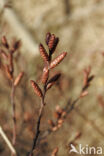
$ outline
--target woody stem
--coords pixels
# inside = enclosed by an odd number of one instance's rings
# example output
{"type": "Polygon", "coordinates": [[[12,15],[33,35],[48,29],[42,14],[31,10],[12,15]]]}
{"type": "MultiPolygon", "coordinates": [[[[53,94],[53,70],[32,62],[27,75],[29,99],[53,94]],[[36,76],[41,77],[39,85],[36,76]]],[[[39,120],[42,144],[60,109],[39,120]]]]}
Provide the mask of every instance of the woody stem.
{"type": "Polygon", "coordinates": [[[46,85],[44,86],[44,90],[43,97],[41,99],[41,104],[39,112],[39,115],[37,123],[36,132],[35,137],[33,139],[33,143],[32,148],[28,156],[33,156],[33,152],[35,149],[37,144],[38,138],[40,134],[40,129],[41,121],[42,117],[45,104],[44,105],[44,100],[46,92],[46,85]]]}

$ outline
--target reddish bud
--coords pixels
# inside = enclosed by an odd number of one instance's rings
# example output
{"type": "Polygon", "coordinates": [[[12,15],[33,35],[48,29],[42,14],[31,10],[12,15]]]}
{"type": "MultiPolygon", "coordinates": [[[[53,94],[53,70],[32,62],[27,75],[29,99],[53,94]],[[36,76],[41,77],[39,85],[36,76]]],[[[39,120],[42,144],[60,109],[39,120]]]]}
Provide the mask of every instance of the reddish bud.
{"type": "Polygon", "coordinates": [[[3,36],[1,40],[3,45],[4,45],[4,47],[8,49],[9,47],[7,40],[5,36],[3,36]]]}
{"type": "Polygon", "coordinates": [[[56,35],[52,34],[49,40],[48,44],[49,50],[52,50],[54,46],[55,38],[55,36],[56,35]]]}
{"type": "Polygon", "coordinates": [[[67,113],[64,111],[63,111],[61,115],[62,119],[63,118],[65,117],[67,113]]]}
{"type": "Polygon", "coordinates": [[[53,54],[58,44],[59,40],[59,38],[55,38],[54,42],[53,47],[50,51],[51,54],[53,54]]]}
{"type": "Polygon", "coordinates": [[[50,69],[51,69],[57,66],[64,58],[67,54],[67,52],[64,52],[62,53],[57,57],[50,63],[50,69]]]}
{"type": "Polygon", "coordinates": [[[52,131],[57,131],[58,129],[57,125],[56,127],[55,125],[52,129],[52,131]]]}
{"type": "Polygon", "coordinates": [[[47,90],[51,88],[51,87],[56,83],[52,82],[47,84],[47,89],[46,87],[47,90]]]}
{"type": "Polygon", "coordinates": [[[37,84],[37,83],[32,80],[30,81],[32,86],[34,90],[34,92],[37,96],[42,97],[43,95],[41,90],[37,84]]]}
{"type": "Polygon", "coordinates": [[[58,152],[58,147],[56,147],[53,151],[51,155],[52,156],[56,156],[58,152]]]}
{"type": "Polygon", "coordinates": [[[48,124],[53,127],[55,126],[52,120],[48,120],[48,124]]]}
{"type": "Polygon", "coordinates": [[[5,60],[6,58],[7,60],[8,56],[5,52],[4,50],[0,49],[0,53],[5,60]]]}
{"type": "Polygon", "coordinates": [[[57,120],[58,119],[60,118],[60,114],[58,112],[54,112],[54,116],[57,120]]]}
{"type": "Polygon", "coordinates": [[[49,58],[47,53],[43,45],[41,43],[39,47],[40,53],[44,61],[47,62],[49,61],[49,58]]]}
{"type": "Polygon", "coordinates": [[[19,48],[21,44],[20,40],[16,40],[18,41],[13,42],[11,50],[12,54],[13,53],[18,49],[19,49],[19,48]]]}
{"type": "Polygon", "coordinates": [[[46,66],[43,70],[42,79],[41,80],[44,85],[46,82],[47,82],[49,74],[49,71],[47,67],[46,66]]]}
{"type": "Polygon", "coordinates": [[[17,86],[20,82],[24,74],[24,72],[20,72],[20,73],[17,77],[14,82],[14,86],[17,86]]]}
{"type": "Polygon", "coordinates": [[[58,124],[62,124],[63,123],[63,119],[59,119],[58,122],[58,124]]]}
{"type": "Polygon", "coordinates": [[[5,69],[7,76],[10,80],[13,80],[13,76],[12,73],[11,73],[8,65],[5,65],[5,69]]]}
{"type": "Polygon", "coordinates": [[[48,83],[55,82],[60,78],[61,74],[59,73],[55,75],[48,81],[48,83]]]}
{"type": "Polygon", "coordinates": [[[46,35],[46,44],[48,45],[51,35],[51,33],[49,31],[46,35]]]}
{"type": "Polygon", "coordinates": [[[84,97],[88,95],[88,90],[87,92],[86,90],[82,92],[80,96],[80,98],[84,97]]]}

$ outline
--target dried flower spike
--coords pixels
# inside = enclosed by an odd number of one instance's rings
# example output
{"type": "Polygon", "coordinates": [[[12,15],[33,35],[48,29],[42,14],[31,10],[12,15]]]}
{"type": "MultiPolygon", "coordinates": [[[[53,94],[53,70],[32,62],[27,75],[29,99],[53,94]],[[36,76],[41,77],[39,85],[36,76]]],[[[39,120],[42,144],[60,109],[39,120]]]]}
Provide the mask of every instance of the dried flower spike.
{"type": "Polygon", "coordinates": [[[58,152],[58,147],[56,147],[53,151],[51,155],[52,156],[56,156],[58,152]]]}
{"type": "Polygon", "coordinates": [[[49,70],[46,66],[43,70],[42,79],[41,80],[44,85],[46,82],[47,82],[49,74],[49,70]]]}
{"type": "Polygon", "coordinates": [[[86,90],[82,92],[80,96],[80,98],[84,97],[88,95],[88,91],[86,90]]]}
{"type": "Polygon", "coordinates": [[[54,44],[52,49],[51,51],[52,55],[55,50],[59,41],[59,40],[58,36],[57,38],[55,38],[54,44]]]}
{"type": "Polygon", "coordinates": [[[39,46],[40,53],[44,61],[47,62],[49,61],[49,57],[43,45],[41,43],[39,46]]]}
{"type": "Polygon", "coordinates": [[[54,127],[55,126],[52,120],[48,120],[48,124],[52,127],[54,127]]]}
{"type": "Polygon", "coordinates": [[[14,86],[17,86],[20,82],[24,74],[24,72],[20,72],[20,73],[17,77],[14,82],[14,86]]]}
{"type": "Polygon", "coordinates": [[[11,52],[13,53],[19,48],[21,44],[20,40],[15,41],[12,45],[11,52]]]}
{"type": "Polygon", "coordinates": [[[0,53],[5,60],[6,58],[7,60],[8,56],[5,52],[4,50],[0,49],[0,53]]]}
{"type": "Polygon", "coordinates": [[[56,82],[52,82],[48,84],[47,85],[46,91],[47,90],[49,90],[55,83],[56,82]]]}
{"type": "Polygon", "coordinates": [[[55,75],[48,81],[48,83],[55,82],[60,78],[61,74],[59,73],[55,75]]]}
{"type": "Polygon", "coordinates": [[[10,80],[12,81],[13,80],[13,76],[12,73],[11,73],[8,65],[5,65],[5,69],[7,76],[9,79],[10,80]]]}
{"type": "Polygon", "coordinates": [[[44,96],[43,95],[41,90],[37,84],[37,83],[32,80],[30,81],[36,95],[40,97],[44,96]]]}
{"type": "Polygon", "coordinates": [[[3,45],[4,45],[4,47],[8,49],[9,47],[7,40],[5,36],[3,36],[1,40],[3,45]]]}
{"type": "Polygon", "coordinates": [[[52,34],[49,40],[48,44],[49,50],[52,50],[54,45],[55,40],[55,36],[56,35],[52,34]]]}
{"type": "Polygon", "coordinates": [[[57,66],[64,58],[67,54],[67,52],[64,52],[62,53],[57,57],[50,63],[50,69],[51,69],[57,66]]]}
{"type": "Polygon", "coordinates": [[[46,44],[48,45],[51,35],[51,33],[49,31],[46,35],[46,44]]]}

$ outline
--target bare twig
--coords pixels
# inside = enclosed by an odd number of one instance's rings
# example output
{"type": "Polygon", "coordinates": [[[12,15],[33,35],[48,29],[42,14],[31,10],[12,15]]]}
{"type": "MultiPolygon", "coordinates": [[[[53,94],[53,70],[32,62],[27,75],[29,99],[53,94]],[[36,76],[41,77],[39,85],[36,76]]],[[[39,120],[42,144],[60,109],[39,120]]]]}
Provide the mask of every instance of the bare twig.
{"type": "MultiPolygon", "coordinates": [[[[8,63],[9,64],[4,64],[3,60],[1,63],[1,64],[3,68],[0,69],[4,72],[11,83],[11,97],[10,95],[12,109],[12,113],[13,127],[13,134],[12,143],[15,147],[16,143],[16,106],[14,101],[15,91],[16,88],[19,84],[23,76],[23,72],[19,72],[21,73],[15,78],[14,73],[14,56],[13,54],[17,51],[20,46],[20,41],[18,40],[19,41],[15,41],[11,44],[9,44],[5,36],[3,36],[1,40],[2,46],[0,48],[0,53],[4,60],[5,59],[8,63]],[[4,48],[5,50],[2,49],[4,48]]],[[[13,156],[14,156],[12,152],[11,154],[13,156]]]]}
{"type": "Polygon", "coordinates": [[[39,115],[37,123],[36,132],[35,136],[33,140],[33,143],[32,148],[29,154],[29,156],[33,156],[33,152],[35,149],[38,139],[40,132],[40,128],[41,120],[44,108],[45,104],[44,105],[44,101],[46,90],[44,86],[44,94],[41,100],[41,106],[39,111],[39,115]]]}

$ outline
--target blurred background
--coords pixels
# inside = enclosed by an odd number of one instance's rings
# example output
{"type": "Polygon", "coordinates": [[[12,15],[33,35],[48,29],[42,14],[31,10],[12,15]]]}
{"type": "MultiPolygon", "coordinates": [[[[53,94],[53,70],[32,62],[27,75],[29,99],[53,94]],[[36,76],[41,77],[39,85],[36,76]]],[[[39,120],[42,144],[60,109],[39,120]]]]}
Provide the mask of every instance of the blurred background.
{"type": "MultiPolygon", "coordinates": [[[[45,131],[49,128],[48,119],[54,119],[54,113],[56,106],[60,106],[62,108],[66,105],[69,99],[75,100],[80,93],[83,83],[83,69],[90,65],[92,68],[91,73],[95,75],[95,77],[89,89],[89,94],[77,103],[77,107],[78,111],[73,110],[68,116],[61,128],[55,132],[54,132],[49,135],[39,143],[36,152],[36,156],[50,156],[54,148],[58,146],[59,150],[57,156],[65,156],[69,155],[69,143],[71,142],[78,132],[81,132],[81,137],[76,142],[76,146],[81,143],[84,147],[87,143],[90,146],[99,147],[99,146],[103,147],[104,141],[104,96],[104,44],[104,0],[46,0],[17,0],[19,1],[13,0],[8,1],[4,0],[0,0],[0,39],[4,34],[10,43],[11,43],[13,39],[20,39],[22,43],[22,46],[15,56],[15,76],[21,71],[25,71],[25,75],[15,93],[17,128],[17,140],[16,149],[21,156],[25,156],[28,151],[30,150],[38,116],[39,106],[40,108],[39,99],[34,94],[29,82],[32,79],[38,82],[41,87],[40,79],[43,67],[43,62],[39,54],[38,46],[40,42],[46,47],[44,39],[47,32],[53,33],[59,37],[60,41],[56,50],[54,57],[60,53],[67,50],[68,54],[63,63],[56,68],[54,72],[61,72],[62,76],[59,83],[50,90],[46,98],[46,103],[47,103],[42,121],[41,129],[43,133],[45,131]]],[[[0,75],[0,124],[10,140],[12,136],[12,123],[11,116],[12,110],[10,102],[10,94],[11,88],[9,82],[1,72],[0,75]]],[[[10,155],[10,151],[1,136],[0,138],[0,155],[3,156],[10,155]]],[[[72,156],[77,155],[73,153],[72,156]]]]}

